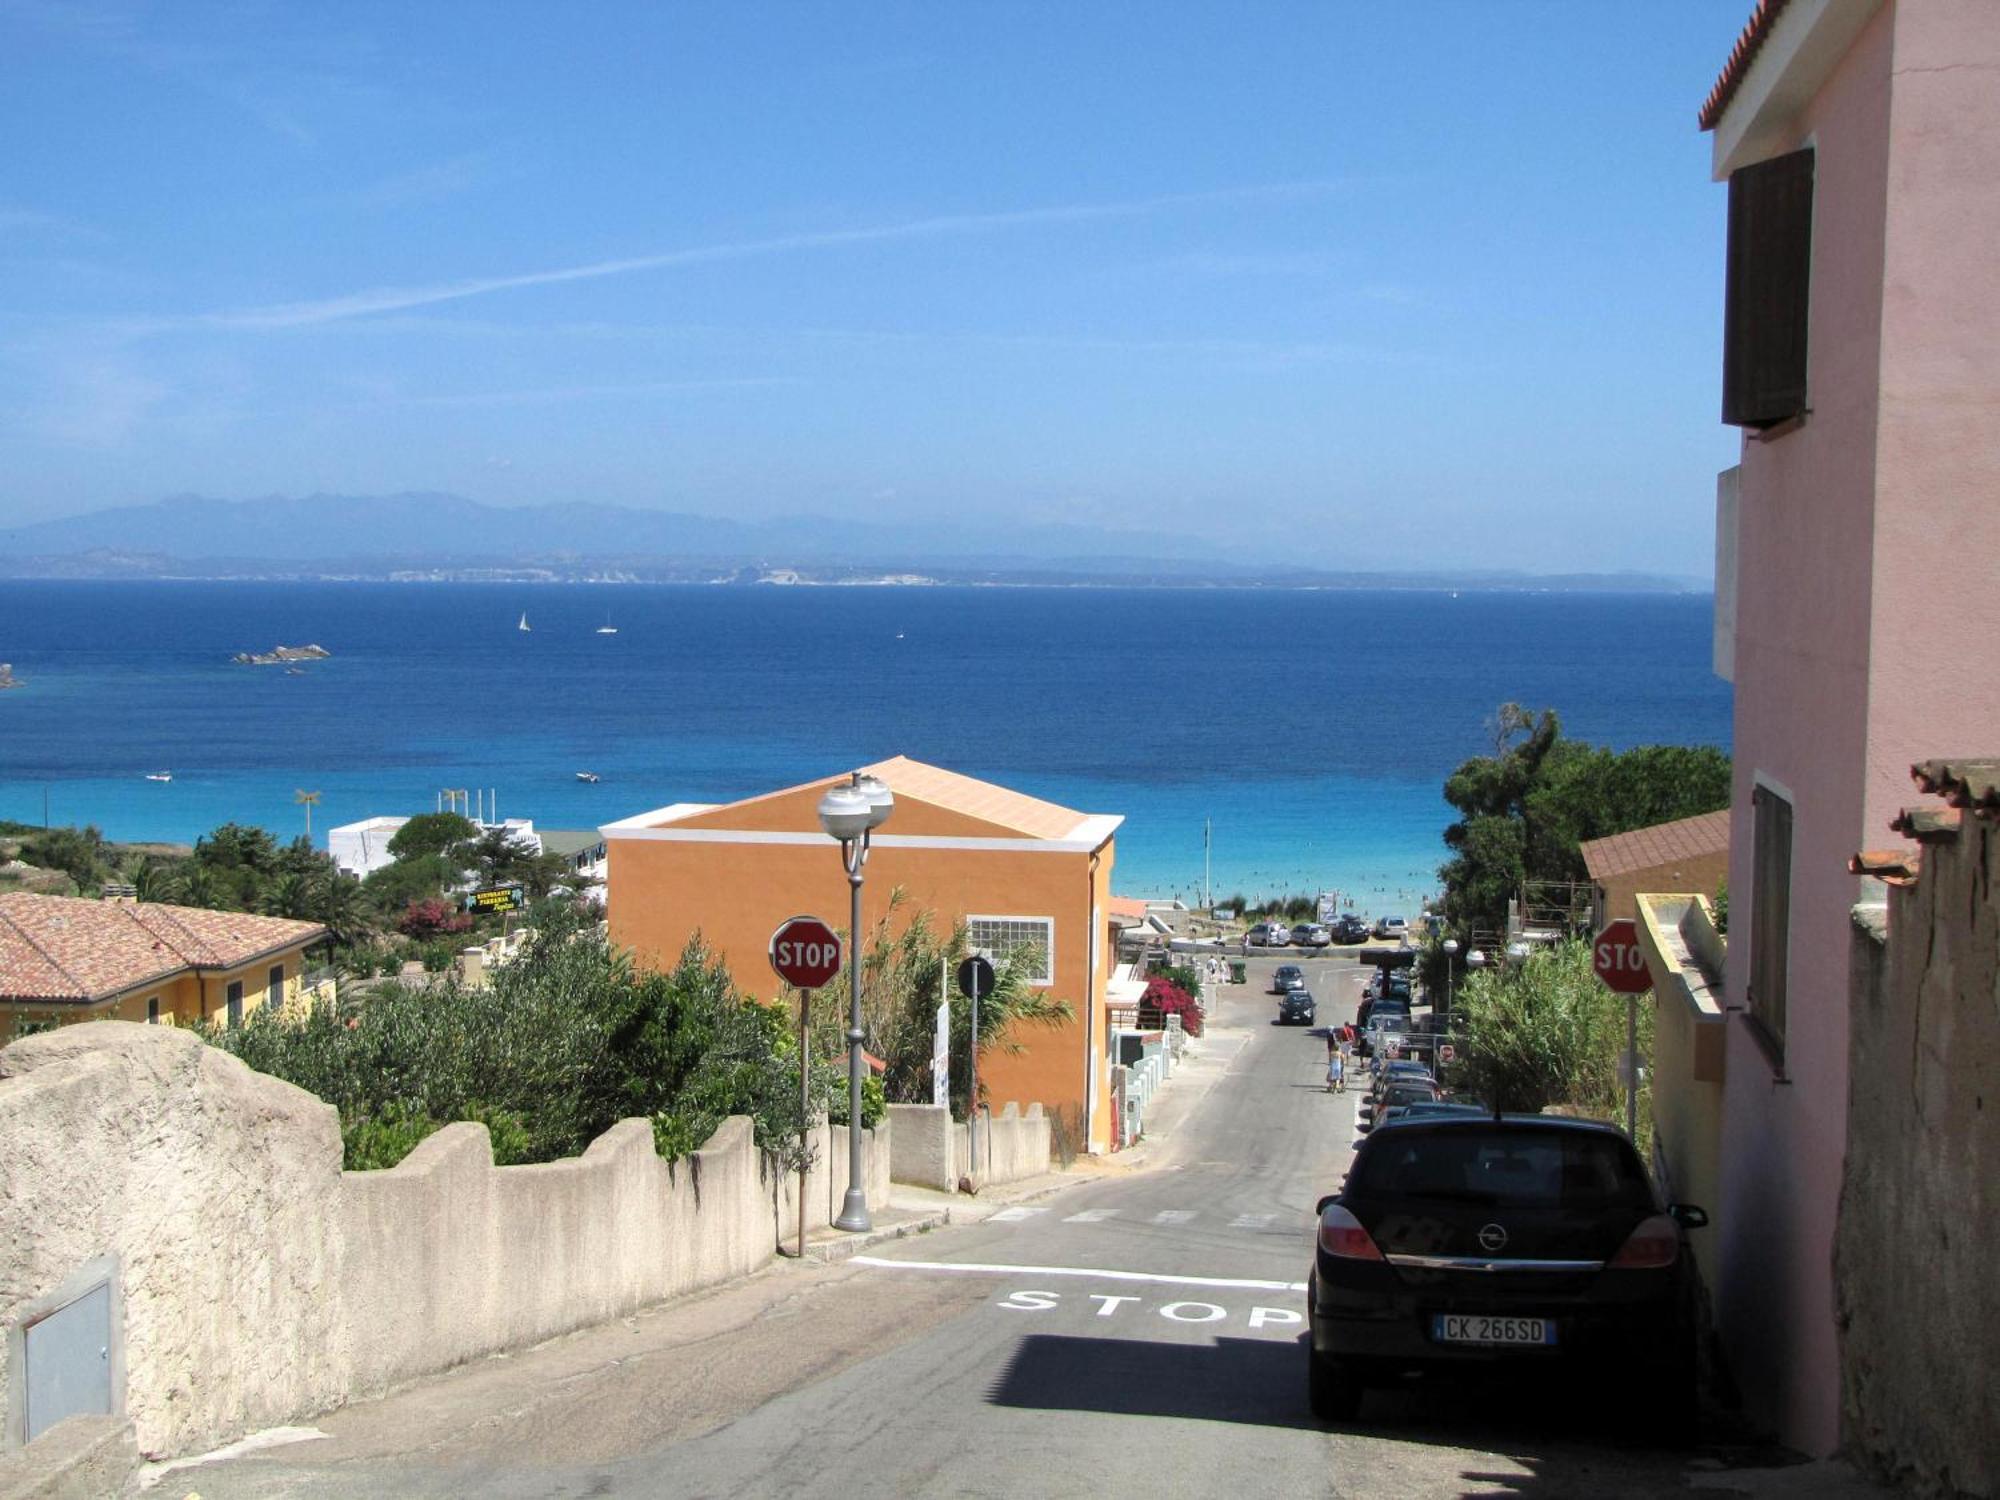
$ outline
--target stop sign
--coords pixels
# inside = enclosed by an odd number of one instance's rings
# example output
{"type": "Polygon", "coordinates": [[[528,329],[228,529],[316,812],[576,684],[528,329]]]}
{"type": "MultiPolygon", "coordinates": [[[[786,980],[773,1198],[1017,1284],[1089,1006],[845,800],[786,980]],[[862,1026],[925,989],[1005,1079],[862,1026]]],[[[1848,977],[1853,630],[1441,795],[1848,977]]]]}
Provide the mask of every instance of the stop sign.
{"type": "Polygon", "coordinates": [[[813,990],[825,984],[839,972],[841,957],[841,941],[829,926],[814,916],[796,916],[779,925],[770,939],[769,954],[773,969],[782,980],[800,990],[813,990]]]}
{"type": "Polygon", "coordinates": [[[1593,968],[1599,979],[1616,993],[1639,994],[1651,989],[1652,981],[1649,968],[1639,943],[1636,923],[1630,919],[1619,919],[1608,924],[1595,938],[1592,952],[1593,968]]]}

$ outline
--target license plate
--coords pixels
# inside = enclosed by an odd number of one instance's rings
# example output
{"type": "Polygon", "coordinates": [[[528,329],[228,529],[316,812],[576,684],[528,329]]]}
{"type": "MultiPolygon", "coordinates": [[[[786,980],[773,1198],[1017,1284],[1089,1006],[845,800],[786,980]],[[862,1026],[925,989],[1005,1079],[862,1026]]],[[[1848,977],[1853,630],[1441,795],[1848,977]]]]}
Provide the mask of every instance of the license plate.
{"type": "Polygon", "coordinates": [[[1432,1333],[1436,1342],[1514,1346],[1553,1346],[1556,1342],[1556,1325],[1553,1319],[1478,1315],[1434,1315],[1432,1333]]]}

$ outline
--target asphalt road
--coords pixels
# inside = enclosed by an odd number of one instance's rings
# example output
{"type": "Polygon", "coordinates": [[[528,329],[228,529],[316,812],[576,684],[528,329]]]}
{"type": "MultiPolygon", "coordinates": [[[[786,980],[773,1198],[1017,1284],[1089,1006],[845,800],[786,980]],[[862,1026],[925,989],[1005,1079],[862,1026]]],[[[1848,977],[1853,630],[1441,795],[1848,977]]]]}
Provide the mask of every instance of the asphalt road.
{"type": "MultiPolygon", "coordinates": [[[[1201,1056],[1171,1084],[1145,1170],[1096,1174],[1081,1185],[968,1225],[894,1243],[835,1267],[783,1266],[750,1282],[508,1359],[490,1361],[320,1420],[321,1438],[165,1476],[154,1494],[220,1500],[252,1496],[864,1496],[1636,1495],[1686,1493],[1676,1458],[1603,1440],[1603,1412],[1563,1391],[1476,1386],[1371,1393],[1358,1424],[1329,1432],[1306,1408],[1303,1314],[1315,1198],[1336,1188],[1352,1150],[1357,1095],[1324,1092],[1324,1043],[1270,1022],[1276,1003],[1260,987],[1277,958],[1251,961],[1252,984],[1224,1001],[1201,1056]]],[[[1351,1018],[1363,973],[1350,963],[1306,961],[1324,1025],[1351,1018]]]]}

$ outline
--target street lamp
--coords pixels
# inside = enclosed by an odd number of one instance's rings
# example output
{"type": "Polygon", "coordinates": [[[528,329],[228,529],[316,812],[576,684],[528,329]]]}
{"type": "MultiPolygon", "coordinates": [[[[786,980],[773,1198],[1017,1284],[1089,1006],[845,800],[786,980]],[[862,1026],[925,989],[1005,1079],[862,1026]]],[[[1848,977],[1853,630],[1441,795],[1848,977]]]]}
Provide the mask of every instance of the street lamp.
{"type": "Polygon", "coordinates": [[[1488,961],[1487,955],[1482,950],[1474,949],[1467,955],[1466,962],[1468,967],[1476,971],[1483,969],[1488,961]]]}
{"type": "Polygon", "coordinates": [[[831,787],[818,803],[818,817],[824,832],[839,842],[850,887],[851,913],[849,933],[850,1023],[846,1034],[849,1045],[849,1178],[841,1212],[833,1226],[848,1231],[866,1231],[872,1226],[864,1191],[862,1120],[863,1037],[861,999],[861,905],[863,876],[872,830],[886,821],[893,809],[893,796],[887,785],[874,776],[855,772],[848,784],[831,787]]]}
{"type": "Polygon", "coordinates": [[[1459,944],[1454,938],[1446,938],[1441,946],[1447,961],[1446,976],[1447,983],[1446,1012],[1448,1018],[1451,1011],[1451,997],[1453,974],[1453,961],[1459,951],[1459,944]]]}

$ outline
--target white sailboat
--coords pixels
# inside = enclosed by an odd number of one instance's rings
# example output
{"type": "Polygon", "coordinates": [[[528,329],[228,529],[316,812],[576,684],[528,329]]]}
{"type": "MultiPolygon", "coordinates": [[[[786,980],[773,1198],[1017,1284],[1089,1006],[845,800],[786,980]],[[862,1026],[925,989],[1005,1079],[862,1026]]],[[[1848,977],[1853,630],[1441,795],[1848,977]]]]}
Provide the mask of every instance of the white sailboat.
{"type": "Polygon", "coordinates": [[[596,628],[595,633],[599,635],[617,635],[618,629],[611,621],[610,613],[607,609],[606,619],[604,624],[596,628]]]}
{"type": "Polygon", "coordinates": [[[518,624],[518,630],[524,632],[532,630],[525,609],[521,615],[518,624]]]}

